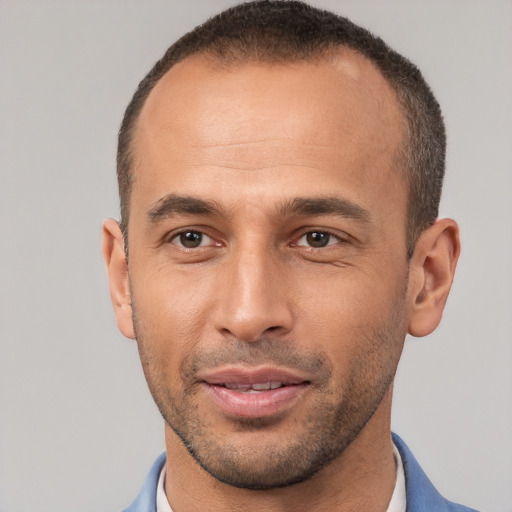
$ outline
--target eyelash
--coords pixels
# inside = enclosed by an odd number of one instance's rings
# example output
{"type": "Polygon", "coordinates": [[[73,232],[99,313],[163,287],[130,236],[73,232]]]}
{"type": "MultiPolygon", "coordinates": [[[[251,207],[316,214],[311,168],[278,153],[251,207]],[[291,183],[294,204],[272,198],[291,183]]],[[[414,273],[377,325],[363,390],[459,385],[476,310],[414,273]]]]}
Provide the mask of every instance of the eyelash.
{"type": "Polygon", "coordinates": [[[349,243],[348,237],[344,238],[338,234],[326,229],[320,229],[310,228],[300,234],[292,244],[292,246],[303,247],[309,250],[319,250],[323,249],[332,245],[341,244],[345,244],[349,243]],[[309,245],[299,245],[298,242],[303,238],[314,233],[326,235],[330,238],[326,245],[318,247],[316,247],[309,245]],[[330,243],[332,238],[335,238],[335,243],[330,243]]]}
{"type": "Polygon", "coordinates": [[[215,241],[215,238],[207,233],[203,230],[199,229],[193,229],[189,228],[187,229],[183,229],[177,232],[175,232],[167,238],[166,242],[177,246],[184,250],[192,250],[205,247],[201,245],[196,247],[186,247],[185,245],[176,243],[174,241],[184,234],[191,233],[197,234],[203,237],[207,237],[215,243],[207,245],[210,246],[220,246],[221,244],[215,241]]]}
{"type": "MultiPolygon", "coordinates": [[[[293,247],[302,247],[312,251],[323,249],[332,245],[339,244],[345,244],[350,243],[348,239],[325,229],[317,229],[311,228],[301,232],[299,236],[295,238],[295,241],[290,244],[293,247]],[[328,236],[329,238],[326,245],[317,247],[310,245],[304,245],[297,243],[303,238],[315,233],[328,236]],[[334,243],[330,243],[333,237],[337,241],[334,243]]],[[[222,245],[220,242],[216,242],[214,237],[210,235],[202,229],[198,229],[188,228],[172,233],[172,235],[168,237],[165,243],[169,243],[177,246],[184,250],[191,250],[214,246],[218,247],[222,245]],[[192,233],[200,235],[202,237],[209,237],[214,243],[205,246],[201,245],[194,247],[187,247],[183,244],[179,244],[174,241],[186,233],[192,233]]]]}

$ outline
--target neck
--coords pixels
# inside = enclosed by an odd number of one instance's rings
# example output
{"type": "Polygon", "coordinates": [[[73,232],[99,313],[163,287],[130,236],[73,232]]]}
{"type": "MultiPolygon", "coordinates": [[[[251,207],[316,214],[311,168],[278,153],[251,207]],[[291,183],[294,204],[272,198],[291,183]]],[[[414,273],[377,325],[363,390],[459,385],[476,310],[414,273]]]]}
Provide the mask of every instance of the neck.
{"type": "Polygon", "coordinates": [[[396,474],[390,428],[391,392],[390,388],[371,418],[359,434],[341,454],[307,481],[281,488],[265,490],[240,489],[220,482],[203,470],[192,457],[174,432],[166,425],[167,474],[165,487],[173,512],[220,512],[251,511],[282,512],[288,511],[301,512],[325,512],[329,511],[352,512],[363,510],[367,512],[381,512],[386,510],[395,486],[396,474]]]}

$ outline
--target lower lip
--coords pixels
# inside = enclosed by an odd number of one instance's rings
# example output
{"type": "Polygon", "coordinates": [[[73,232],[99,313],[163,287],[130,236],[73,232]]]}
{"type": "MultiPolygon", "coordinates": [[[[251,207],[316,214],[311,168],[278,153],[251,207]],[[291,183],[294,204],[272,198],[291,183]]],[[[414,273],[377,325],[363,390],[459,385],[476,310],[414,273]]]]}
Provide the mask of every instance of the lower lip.
{"type": "Polygon", "coordinates": [[[256,418],[267,417],[282,412],[294,405],[307,387],[307,383],[281,387],[281,388],[267,390],[254,393],[246,393],[233,390],[220,386],[205,384],[214,402],[225,414],[247,418],[256,418]]]}

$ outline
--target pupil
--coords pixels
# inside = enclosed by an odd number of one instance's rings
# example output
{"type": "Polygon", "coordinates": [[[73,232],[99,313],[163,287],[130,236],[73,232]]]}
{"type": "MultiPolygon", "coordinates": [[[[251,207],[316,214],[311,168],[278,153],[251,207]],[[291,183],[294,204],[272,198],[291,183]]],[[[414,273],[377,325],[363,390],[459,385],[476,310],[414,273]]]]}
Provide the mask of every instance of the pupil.
{"type": "Polygon", "coordinates": [[[199,246],[200,245],[202,240],[202,236],[200,233],[194,232],[185,232],[180,235],[180,241],[184,247],[190,248],[194,248],[199,246]]]}
{"type": "Polygon", "coordinates": [[[330,236],[329,234],[320,232],[310,232],[312,233],[308,233],[306,237],[309,245],[313,247],[324,247],[328,244],[330,236]]]}

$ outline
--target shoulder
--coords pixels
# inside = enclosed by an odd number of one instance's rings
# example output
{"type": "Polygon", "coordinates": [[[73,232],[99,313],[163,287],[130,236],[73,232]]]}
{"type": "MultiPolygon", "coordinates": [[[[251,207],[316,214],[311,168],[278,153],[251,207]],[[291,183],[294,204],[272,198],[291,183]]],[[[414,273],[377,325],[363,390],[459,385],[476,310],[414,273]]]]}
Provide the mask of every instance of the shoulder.
{"type": "MultiPolygon", "coordinates": [[[[405,474],[407,502],[407,512],[477,512],[476,510],[450,501],[441,496],[424,472],[404,441],[397,435],[393,433],[393,441],[401,456],[405,474]]],[[[122,512],[156,512],[156,499],[158,479],[166,460],[165,451],[156,460],[150,470],[141,490],[133,502],[122,512]]]]}
{"type": "Polygon", "coordinates": [[[160,473],[167,459],[164,451],[154,462],[150,470],[142,488],[133,502],[121,512],[156,512],[156,498],[158,481],[160,473]]]}
{"type": "Polygon", "coordinates": [[[478,512],[475,510],[452,502],[443,497],[437,490],[421,468],[419,464],[405,443],[398,435],[393,434],[393,441],[401,455],[404,468],[406,484],[407,506],[407,512],[431,512],[435,510],[437,512],[478,512]]]}

